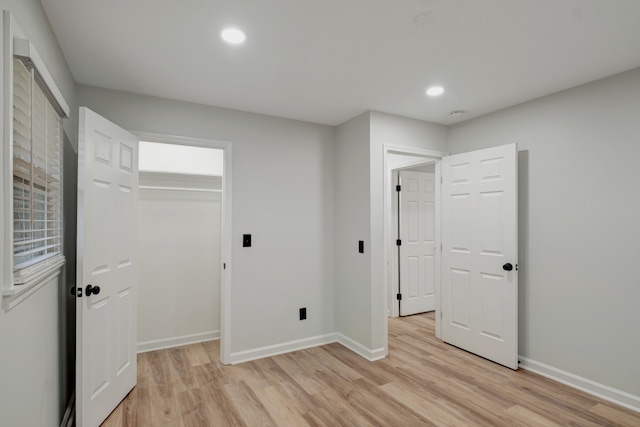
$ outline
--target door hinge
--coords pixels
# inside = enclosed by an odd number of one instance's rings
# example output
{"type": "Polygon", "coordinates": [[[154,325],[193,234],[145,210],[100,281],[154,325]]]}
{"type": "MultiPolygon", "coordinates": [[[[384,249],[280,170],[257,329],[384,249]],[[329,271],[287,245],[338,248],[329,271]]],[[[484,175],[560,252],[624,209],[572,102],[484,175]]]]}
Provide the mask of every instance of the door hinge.
{"type": "Polygon", "coordinates": [[[226,269],[226,263],[223,263],[223,269],[226,269]]]}
{"type": "Polygon", "coordinates": [[[397,293],[397,294],[396,296],[398,301],[402,300],[402,295],[401,293],[397,293]]]}
{"type": "Polygon", "coordinates": [[[396,245],[399,246],[401,246],[401,239],[397,239],[396,241],[396,245]]]}
{"type": "Polygon", "coordinates": [[[443,178],[441,175],[441,184],[443,184],[443,178]]]}
{"type": "Polygon", "coordinates": [[[442,320],[443,316],[443,311],[440,311],[440,317],[442,320]]]}
{"type": "Polygon", "coordinates": [[[396,191],[399,192],[401,191],[401,185],[396,185],[396,191]]]}

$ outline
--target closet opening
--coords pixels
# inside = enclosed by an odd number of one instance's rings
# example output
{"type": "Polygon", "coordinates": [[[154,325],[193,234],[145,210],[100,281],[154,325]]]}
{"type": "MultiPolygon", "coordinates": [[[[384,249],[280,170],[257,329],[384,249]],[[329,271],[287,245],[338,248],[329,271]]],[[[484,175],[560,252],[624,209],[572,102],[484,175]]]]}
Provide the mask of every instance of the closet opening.
{"type": "Polygon", "coordinates": [[[138,353],[220,339],[221,334],[221,286],[223,282],[223,201],[225,149],[153,141],[140,138],[139,153],[138,252],[139,256],[138,319],[138,353]]]}

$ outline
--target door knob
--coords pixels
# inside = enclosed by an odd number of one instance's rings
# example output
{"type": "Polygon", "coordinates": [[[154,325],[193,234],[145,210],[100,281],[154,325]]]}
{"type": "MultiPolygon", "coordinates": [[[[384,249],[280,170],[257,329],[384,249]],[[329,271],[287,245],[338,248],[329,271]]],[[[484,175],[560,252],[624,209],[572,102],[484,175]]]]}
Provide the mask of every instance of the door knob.
{"type": "Polygon", "coordinates": [[[88,286],[87,284],[86,290],[85,292],[86,296],[96,295],[100,293],[100,287],[98,286],[93,286],[89,284],[88,286]]]}
{"type": "Polygon", "coordinates": [[[511,263],[507,263],[503,265],[503,269],[506,271],[512,271],[513,269],[513,267],[511,263]]]}

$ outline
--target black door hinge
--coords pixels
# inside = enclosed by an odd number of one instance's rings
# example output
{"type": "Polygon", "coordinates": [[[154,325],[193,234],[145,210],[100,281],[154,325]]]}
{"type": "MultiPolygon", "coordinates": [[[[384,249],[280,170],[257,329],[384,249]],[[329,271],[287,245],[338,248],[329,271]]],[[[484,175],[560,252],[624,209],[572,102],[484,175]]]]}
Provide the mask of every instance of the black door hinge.
{"type": "Polygon", "coordinates": [[[397,239],[396,241],[396,245],[399,246],[401,246],[401,239],[397,239]]]}
{"type": "Polygon", "coordinates": [[[397,300],[400,300],[398,301],[402,300],[402,295],[401,293],[397,293],[397,300]]]}
{"type": "Polygon", "coordinates": [[[223,263],[223,269],[226,269],[226,263],[223,263]]]}
{"type": "Polygon", "coordinates": [[[396,191],[399,192],[401,191],[401,185],[396,185],[396,191]]]}

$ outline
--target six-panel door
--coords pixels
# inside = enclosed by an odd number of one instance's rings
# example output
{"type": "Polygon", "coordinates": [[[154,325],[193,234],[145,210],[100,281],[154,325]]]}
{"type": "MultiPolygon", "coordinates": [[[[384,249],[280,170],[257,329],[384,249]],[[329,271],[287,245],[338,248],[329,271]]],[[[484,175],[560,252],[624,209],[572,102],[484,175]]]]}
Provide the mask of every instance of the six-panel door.
{"type": "Polygon", "coordinates": [[[442,337],[444,341],[517,370],[517,314],[518,292],[517,267],[517,152],[515,144],[492,148],[445,157],[442,162],[442,239],[443,243],[442,266],[442,337]],[[506,264],[511,264],[513,268],[508,272],[506,264]]]}
{"type": "Polygon", "coordinates": [[[400,203],[400,277],[399,290],[402,296],[400,303],[400,315],[403,316],[435,310],[435,266],[437,261],[435,249],[435,174],[424,172],[400,171],[401,189],[399,197],[400,203]]]}
{"type": "Polygon", "coordinates": [[[137,376],[136,349],[136,295],[137,267],[135,251],[137,244],[136,212],[138,179],[137,168],[138,141],[136,137],[88,109],[80,108],[78,194],[78,243],[77,284],[82,294],[77,299],[77,370],[76,387],[77,397],[76,420],[79,427],[92,427],[100,424],[136,384],[137,376]]]}

